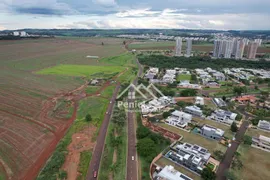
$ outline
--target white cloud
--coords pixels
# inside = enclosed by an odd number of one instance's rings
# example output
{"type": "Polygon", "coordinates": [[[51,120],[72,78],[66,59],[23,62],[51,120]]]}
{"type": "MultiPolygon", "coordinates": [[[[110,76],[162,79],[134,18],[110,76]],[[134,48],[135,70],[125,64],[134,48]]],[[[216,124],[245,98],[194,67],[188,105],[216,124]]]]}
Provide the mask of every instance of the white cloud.
{"type": "Polygon", "coordinates": [[[223,26],[224,24],[224,22],[219,20],[209,20],[209,23],[215,25],[219,26],[223,26]]]}
{"type": "Polygon", "coordinates": [[[114,0],[91,0],[95,3],[103,6],[113,6],[117,5],[117,2],[114,0]]]}
{"type": "Polygon", "coordinates": [[[143,9],[134,9],[123,11],[116,13],[116,16],[119,17],[138,17],[149,16],[154,15],[159,13],[159,11],[151,11],[151,9],[150,8],[147,8],[143,9]]]}
{"type": "Polygon", "coordinates": [[[6,28],[2,26],[0,26],[0,30],[5,30],[6,28]]]}

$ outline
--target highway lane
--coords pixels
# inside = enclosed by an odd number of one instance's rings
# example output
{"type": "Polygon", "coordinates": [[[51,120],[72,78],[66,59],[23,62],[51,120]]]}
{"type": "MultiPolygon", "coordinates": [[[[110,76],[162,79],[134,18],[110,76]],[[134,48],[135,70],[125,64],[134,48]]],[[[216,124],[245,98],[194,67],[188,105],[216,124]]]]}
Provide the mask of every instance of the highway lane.
{"type": "MultiPolygon", "coordinates": [[[[128,116],[127,120],[128,122],[127,126],[128,130],[128,143],[127,162],[126,180],[137,180],[138,178],[138,161],[136,147],[136,129],[135,124],[136,118],[133,118],[137,116],[136,115],[134,112],[130,111],[128,111],[128,116]],[[134,160],[132,160],[132,155],[134,158],[134,160]]],[[[137,85],[138,77],[140,77],[142,73],[142,68],[137,58],[136,62],[138,66],[139,69],[138,74],[136,78],[133,82],[134,85],[137,85]]],[[[133,102],[133,100],[132,99],[128,99],[128,103],[133,102]]],[[[129,92],[131,93],[135,90],[131,88],[129,92]]]]}
{"type": "Polygon", "coordinates": [[[94,180],[98,179],[94,177],[94,172],[97,171],[97,176],[99,170],[101,159],[104,147],[106,136],[107,131],[109,123],[111,116],[112,111],[115,103],[116,98],[120,88],[120,83],[118,83],[114,91],[114,93],[110,101],[112,101],[113,102],[109,104],[106,112],[109,112],[107,113],[106,113],[102,124],[100,128],[99,133],[97,137],[96,145],[93,152],[92,157],[89,168],[88,169],[87,180],[94,180]]]}

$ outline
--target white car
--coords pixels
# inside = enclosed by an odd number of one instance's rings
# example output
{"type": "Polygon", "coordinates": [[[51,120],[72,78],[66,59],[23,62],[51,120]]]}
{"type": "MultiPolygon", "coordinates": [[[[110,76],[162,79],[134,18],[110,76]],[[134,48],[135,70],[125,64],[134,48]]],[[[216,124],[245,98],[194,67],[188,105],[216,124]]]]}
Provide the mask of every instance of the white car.
{"type": "Polygon", "coordinates": [[[132,160],[134,161],[134,156],[132,156],[132,160]]]}
{"type": "Polygon", "coordinates": [[[105,113],[108,114],[108,112],[105,113]]]}
{"type": "Polygon", "coordinates": [[[113,101],[110,101],[110,105],[112,102],[113,101]]]}

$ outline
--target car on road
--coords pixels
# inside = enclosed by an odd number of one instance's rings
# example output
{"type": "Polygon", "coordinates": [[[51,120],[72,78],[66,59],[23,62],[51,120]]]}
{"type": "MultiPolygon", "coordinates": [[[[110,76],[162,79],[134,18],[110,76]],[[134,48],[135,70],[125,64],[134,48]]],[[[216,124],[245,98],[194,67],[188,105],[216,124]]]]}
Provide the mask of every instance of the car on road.
{"type": "Polygon", "coordinates": [[[134,156],[132,156],[132,160],[134,161],[134,156]]]}
{"type": "Polygon", "coordinates": [[[108,112],[105,113],[108,114],[108,112]]]}
{"type": "Polygon", "coordinates": [[[110,101],[110,105],[112,102],[113,101],[110,101]]]}
{"type": "Polygon", "coordinates": [[[97,178],[97,171],[94,171],[93,177],[96,178],[97,178]]]}

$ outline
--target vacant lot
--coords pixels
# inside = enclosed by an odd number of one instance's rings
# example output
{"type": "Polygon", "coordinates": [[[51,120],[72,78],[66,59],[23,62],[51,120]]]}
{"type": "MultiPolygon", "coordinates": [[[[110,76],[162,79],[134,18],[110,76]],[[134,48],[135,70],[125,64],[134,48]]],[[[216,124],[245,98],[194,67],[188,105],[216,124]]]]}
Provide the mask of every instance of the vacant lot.
{"type": "Polygon", "coordinates": [[[194,134],[190,132],[187,132],[175,127],[168,125],[164,123],[160,123],[156,125],[158,125],[167,129],[172,132],[179,134],[183,136],[183,142],[187,142],[192,144],[196,144],[206,148],[212,153],[216,150],[220,150],[224,152],[226,151],[226,147],[225,147],[217,142],[218,141],[207,139],[199,135],[194,134]]]}
{"type": "Polygon", "coordinates": [[[191,78],[191,75],[183,74],[179,75],[178,75],[176,79],[177,79],[177,81],[185,80],[189,80],[190,82],[191,78]]]}
{"type": "Polygon", "coordinates": [[[270,170],[269,172],[270,166],[270,160],[269,162],[270,157],[270,153],[262,150],[251,147],[247,145],[240,145],[237,151],[241,154],[240,158],[243,164],[243,168],[240,170],[235,170],[233,171],[235,175],[236,175],[238,179],[252,180],[256,179],[257,180],[263,180],[270,179],[270,170]]]}
{"type": "MultiPolygon", "coordinates": [[[[85,58],[88,55],[103,57],[116,56],[125,52],[122,43],[118,40],[107,38],[105,45],[100,45],[104,39],[98,39],[84,38],[87,42],[76,39],[68,38],[60,39],[57,38],[53,39],[24,40],[12,41],[0,41],[0,74],[1,78],[0,91],[0,149],[0,177],[3,176],[13,179],[22,179],[26,177],[33,180],[39,170],[50,156],[59,140],[70,126],[76,117],[76,111],[79,106],[78,101],[86,97],[84,88],[85,80],[80,77],[73,77],[80,73],[62,72],[64,74],[68,74],[73,76],[58,75],[50,74],[51,75],[36,74],[35,72],[53,67],[69,67],[67,65],[80,65],[72,67],[78,68],[83,65],[90,66],[89,73],[84,71],[84,75],[91,75],[91,73],[103,73],[103,74],[120,72],[123,68],[118,65],[108,64],[108,66],[117,66],[117,68],[100,68],[99,65],[104,66],[105,63],[100,63],[97,59],[85,58]]],[[[91,103],[97,106],[101,110],[91,109],[83,109],[79,108],[78,115],[79,119],[83,119],[85,111],[90,111],[101,113],[98,115],[93,115],[94,123],[98,125],[102,120],[101,114],[104,110],[104,106],[92,99],[91,103]]]]}

